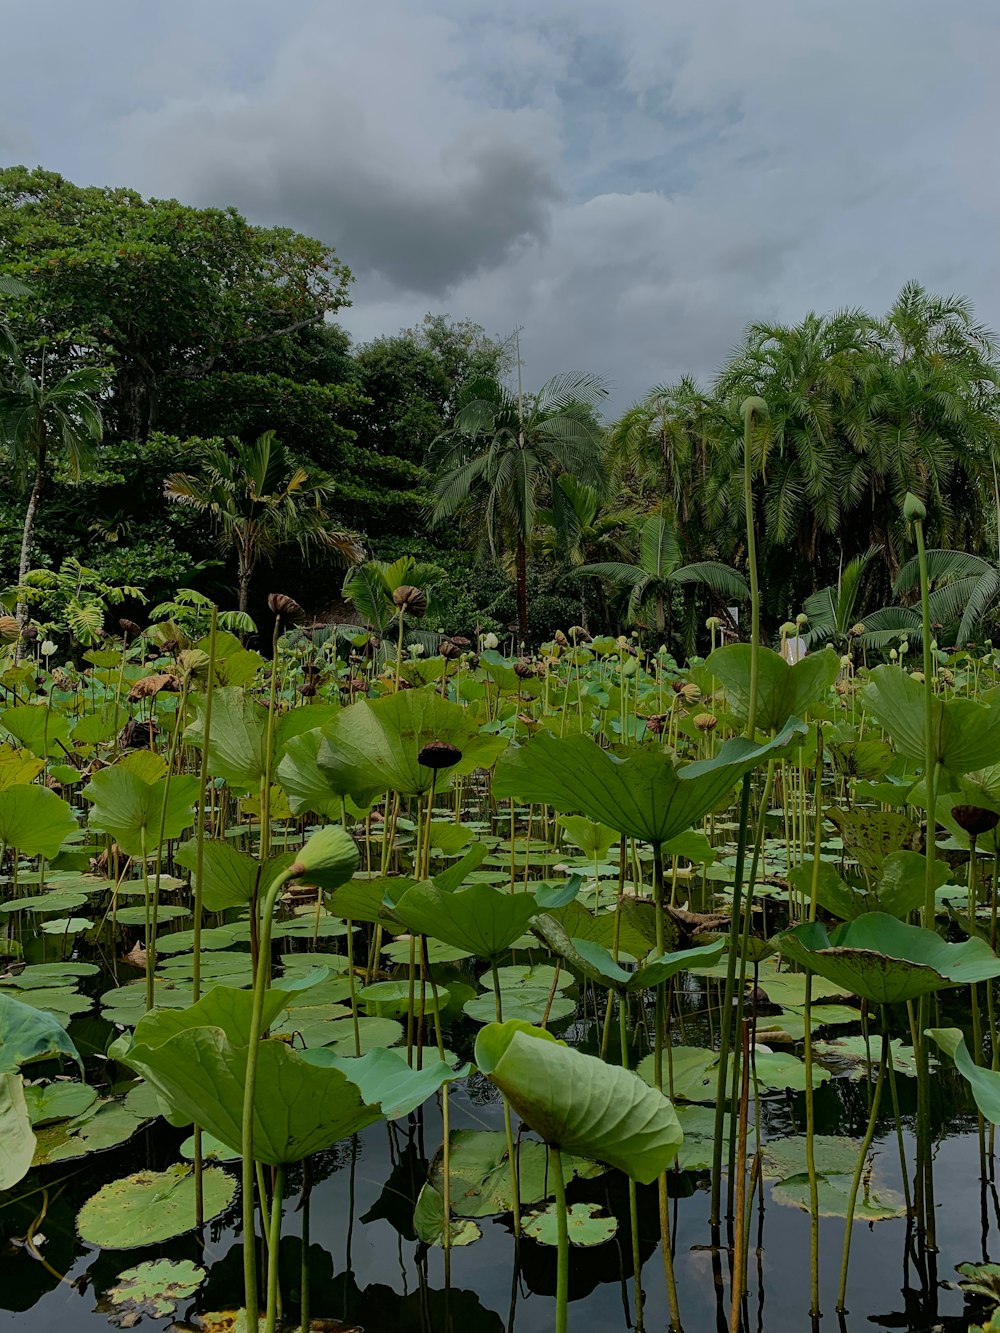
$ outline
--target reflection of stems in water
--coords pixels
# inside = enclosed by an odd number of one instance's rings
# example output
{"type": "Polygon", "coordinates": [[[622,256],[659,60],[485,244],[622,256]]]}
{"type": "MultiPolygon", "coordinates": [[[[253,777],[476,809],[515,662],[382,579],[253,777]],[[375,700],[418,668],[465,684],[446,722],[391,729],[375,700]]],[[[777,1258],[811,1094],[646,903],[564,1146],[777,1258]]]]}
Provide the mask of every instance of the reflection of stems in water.
{"type": "MultiPolygon", "coordinates": [[[[807,972],[805,980],[804,1003],[804,1043],[806,1134],[806,1158],[809,1183],[810,1221],[810,1313],[813,1318],[819,1317],[819,1207],[814,1145],[815,1125],[814,1094],[812,1076],[813,1064],[812,1041],[812,972],[807,972]]],[[[818,901],[822,824],[819,813],[822,807],[823,751],[823,728],[817,725],[817,735],[814,843],[808,919],[812,923],[816,918],[818,901]]]]}
{"type": "Polygon", "coordinates": [[[744,1018],[742,1024],[741,1041],[743,1057],[739,1101],[738,1128],[736,1151],[735,1233],[733,1256],[729,1325],[730,1333],[739,1333],[741,1308],[745,1289],[745,1272],[743,1262],[746,1219],[745,1199],[746,1185],[746,1164],[749,1106],[750,1038],[750,1022],[744,1018]]]}
{"type": "MultiPolygon", "coordinates": [[[[513,1135],[509,1103],[506,1097],[502,1095],[504,1122],[508,1156],[513,1215],[513,1225],[515,1240],[520,1238],[521,1230],[518,1163],[513,1135]]],[[[495,999],[495,1017],[498,1024],[503,1022],[501,990],[496,958],[490,960],[495,999]]]]}
{"type": "Polygon", "coordinates": [[[873,1141],[883,1088],[886,1081],[886,1071],[889,1058],[889,1031],[885,1006],[881,1010],[882,1035],[881,1059],[866,1132],[858,1156],[850,1191],[846,1216],[844,1240],[836,1309],[840,1314],[846,1311],[845,1302],[852,1228],[857,1195],[869,1150],[873,1141]]]}
{"type": "MultiPolygon", "coordinates": [[[[658,1197],[662,1255],[670,1316],[670,1329],[680,1329],[680,1316],[670,1236],[669,1203],[666,1171],[658,1176],[658,1197]]],[[[662,843],[653,842],[653,882],[657,954],[661,956],[665,952],[663,887],[663,866],[662,843]]],[[[664,1006],[665,983],[656,986],[654,1045],[654,1082],[657,1089],[663,1091],[664,1006]]]]}
{"type": "Polygon", "coordinates": [[[309,1262],[310,1228],[311,1172],[310,1158],[305,1158],[302,1164],[302,1191],[299,1205],[302,1213],[301,1236],[300,1312],[301,1322],[301,1333],[310,1333],[310,1277],[309,1262]]]}
{"type": "MultiPolygon", "coordinates": [[[[442,1088],[442,1117],[443,1139],[442,1157],[443,1233],[442,1238],[446,1287],[450,1285],[451,1214],[449,1087],[446,1082],[442,1088]]],[[[436,982],[430,967],[427,938],[423,934],[420,938],[422,953],[422,963],[431,985],[435,1034],[439,1059],[444,1062],[446,1058],[444,1048],[440,1007],[436,982]]]]}

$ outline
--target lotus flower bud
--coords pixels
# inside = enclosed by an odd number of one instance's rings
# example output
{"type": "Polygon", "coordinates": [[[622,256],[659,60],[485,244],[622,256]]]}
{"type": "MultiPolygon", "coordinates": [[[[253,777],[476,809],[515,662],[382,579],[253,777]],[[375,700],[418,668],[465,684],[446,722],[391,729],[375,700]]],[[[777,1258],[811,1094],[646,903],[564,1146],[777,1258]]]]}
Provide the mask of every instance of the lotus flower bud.
{"type": "Polygon", "coordinates": [[[891,648],[889,651],[889,657],[891,661],[897,661],[899,654],[895,648],[891,648]]]}
{"type": "Polygon", "coordinates": [[[707,733],[713,731],[717,726],[718,722],[717,717],[713,714],[705,712],[695,715],[693,720],[695,726],[699,731],[707,733]]]}
{"type": "Polygon", "coordinates": [[[952,808],[951,812],[954,819],[965,832],[973,836],[978,836],[994,829],[1000,821],[1000,814],[984,808],[971,805],[960,805],[952,808]]]}
{"type": "Polygon", "coordinates": [[[271,593],[267,600],[268,607],[275,616],[289,622],[293,622],[302,617],[304,613],[300,605],[293,599],[286,595],[278,593],[271,593]]]}
{"type": "Polygon", "coordinates": [[[904,518],[909,522],[922,521],[926,518],[926,508],[919,498],[909,491],[904,500],[903,511],[904,518]]]}
{"type": "Polygon", "coordinates": [[[415,619],[422,619],[427,609],[427,598],[425,593],[419,588],[409,585],[400,585],[394,591],[392,595],[393,602],[397,609],[415,619]]]}
{"type": "Polygon", "coordinates": [[[438,740],[430,742],[421,748],[417,756],[419,765],[437,770],[450,767],[458,763],[462,757],[462,752],[459,748],[448,742],[438,740]]]}

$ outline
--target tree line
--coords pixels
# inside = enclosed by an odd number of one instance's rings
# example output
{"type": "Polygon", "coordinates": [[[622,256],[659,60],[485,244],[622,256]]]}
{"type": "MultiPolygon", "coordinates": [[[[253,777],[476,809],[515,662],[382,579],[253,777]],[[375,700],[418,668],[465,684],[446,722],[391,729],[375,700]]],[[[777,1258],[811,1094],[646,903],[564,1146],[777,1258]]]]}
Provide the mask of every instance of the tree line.
{"type": "Polygon", "coordinates": [[[493,632],[530,645],[574,624],[590,632],[632,630],[684,653],[701,647],[706,616],[735,622],[746,594],[742,403],[751,396],[768,404],[753,433],[753,514],[768,633],[805,611],[811,641],[846,641],[852,630],[880,647],[913,631],[913,589],[901,506],[908,490],[924,500],[933,541],[934,609],[942,634],[961,639],[989,631],[1000,595],[997,510],[998,344],[963,298],[937,296],[910,282],[883,316],[852,309],[784,325],[752,324],[710,385],[689,378],[657,387],[616,419],[607,419],[607,387],[599,375],[578,371],[529,388],[513,341],[490,336],[474,322],[429,315],[420,326],[355,347],[336,319],[350,301],[351,273],[332,248],[288,229],[251,226],[235,209],[198,209],[121,190],[77,186],[54,173],[17,167],[0,171],[0,586],[17,618],[65,615],[74,634],[99,631],[98,607],[143,590],[153,601],[193,588],[252,617],[279,583],[319,619],[359,618],[372,627],[387,579],[418,568],[429,606],[427,628],[457,634],[493,632]]]}

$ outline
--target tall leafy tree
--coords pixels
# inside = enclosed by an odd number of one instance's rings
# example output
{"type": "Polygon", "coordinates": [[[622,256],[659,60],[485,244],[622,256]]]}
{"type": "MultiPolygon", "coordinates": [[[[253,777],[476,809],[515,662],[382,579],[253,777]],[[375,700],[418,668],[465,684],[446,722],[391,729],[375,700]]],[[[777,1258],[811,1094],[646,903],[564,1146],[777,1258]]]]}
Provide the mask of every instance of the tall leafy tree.
{"type": "MultiPolygon", "coordinates": [[[[102,435],[102,418],[96,400],[103,383],[102,373],[91,367],[71,371],[52,380],[47,379],[43,356],[39,375],[34,375],[15,348],[0,379],[0,437],[9,471],[18,489],[27,492],[18,569],[18,584],[22,585],[31,565],[32,550],[39,507],[54,464],[61,464],[71,480],[80,481],[102,435]]],[[[22,624],[27,620],[27,604],[20,600],[16,616],[22,624]]]]}
{"type": "Polygon", "coordinates": [[[646,519],[638,533],[638,560],[634,563],[610,561],[582,565],[577,572],[581,575],[591,575],[606,581],[613,587],[628,594],[626,615],[629,623],[636,623],[651,614],[658,634],[662,636],[666,627],[666,615],[670,597],[675,589],[695,585],[706,589],[721,600],[744,600],[748,595],[747,583],[737,571],[719,561],[707,560],[684,564],[682,550],[674,525],[661,514],[646,519]]]}
{"type": "Polygon", "coordinates": [[[230,445],[204,444],[197,473],[170,473],[163,488],[168,499],[210,515],[215,524],[220,544],[237,555],[238,609],[246,612],[252,575],[259,562],[284,545],[296,544],[306,559],[323,550],[347,563],[357,562],[362,554],[356,537],[332,525],[325,510],[334,490],[332,480],[293,463],[272,430],[248,444],[234,440],[230,445]]]}
{"type": "Polygon", "coordinates": [[[527,577],[528,551],[539,510],[552,498],[555,479],[569,471],[585,484],[601,487],[603,476],[603,432],[596,413],[607,392],[603,382],[591,375],[569,374],[552,378],[536,393],[520,394],[494,378],[472,382],[461,395],[453,427],[437,439],[430,454],[435,499],[430,512],[430,523],[435,528],[460,516],[477,544],[497,559],[513,554],[517,592],[518,628],[522,641],[528,637],[527,577]]]}

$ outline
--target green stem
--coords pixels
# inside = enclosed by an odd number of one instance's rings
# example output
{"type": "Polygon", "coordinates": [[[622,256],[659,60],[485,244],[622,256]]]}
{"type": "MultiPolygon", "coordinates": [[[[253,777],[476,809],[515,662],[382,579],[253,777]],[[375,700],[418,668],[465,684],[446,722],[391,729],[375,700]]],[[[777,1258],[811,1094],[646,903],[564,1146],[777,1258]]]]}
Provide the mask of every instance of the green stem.
{"type": "Polygon", "coordinates": [[[276,1333],[279,1299],[279,1251],[282,1208],[286,1169],[284,1165],[278,1165],[275,1172],[271,1209],[268,1263],[267,1309],[264,1333],[276,1333]]]}
{"type": "Polygon", "coordinates": [[[554,1146],[550,1146],[550,1151],[557,1217],[557,1273],[555,1333],[567,1333],[568,1325],[568,1298],[569,1252],[566,1195],[560,1150],[554,1146]]]}
{"type": "Polygon", "coordinates": [[[852,1228],[857,1195],[869,1150],[873,1141],[889,1057],[889,1030],[884,1006],[882,1012],[882,1050],[878,1076],[865,1135],[858,1156],[848,1201],[836,1311],[841,1314],[846,1312],[845,1302],[852,1228]]]}

